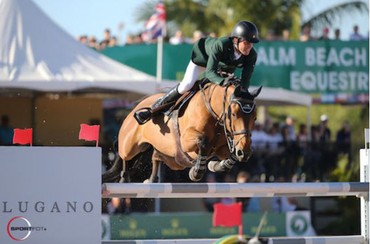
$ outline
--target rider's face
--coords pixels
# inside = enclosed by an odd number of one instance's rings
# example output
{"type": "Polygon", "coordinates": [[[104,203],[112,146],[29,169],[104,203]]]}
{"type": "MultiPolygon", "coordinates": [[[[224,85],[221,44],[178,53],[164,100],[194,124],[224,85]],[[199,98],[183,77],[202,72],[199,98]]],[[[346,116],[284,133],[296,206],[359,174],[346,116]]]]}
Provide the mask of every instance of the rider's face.
{"type": "Polygon", "coordinates": [[[238,48],[239,52],[246,56],[247,54],[248,56],[250,52],[253,47],[253,43],[249,42],[245,40],[240,40],[238,44],[238,48]]]}

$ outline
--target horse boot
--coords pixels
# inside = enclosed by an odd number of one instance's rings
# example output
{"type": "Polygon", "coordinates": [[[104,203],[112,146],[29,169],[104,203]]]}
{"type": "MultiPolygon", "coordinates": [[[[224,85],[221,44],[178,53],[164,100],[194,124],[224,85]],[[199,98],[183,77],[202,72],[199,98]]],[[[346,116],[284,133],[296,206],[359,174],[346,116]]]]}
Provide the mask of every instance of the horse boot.
{"type": "Polygon", "coordinates": [[[229,172],[236,162],[236,161],[232,156],[224,160],[220,161],[210,161],[208,164],[208,169],[212,172],[229,172]]]}
{"type": "Polygon", "coordinates": [[[177,91],[178,86],[179,85],[177,85],[160,98],[152,105],[150,109],[140,110],[135,112],[134,116],[137,121],[140,125],[144,124],[151,119],[153,115],[160,111],[154,111],[158,108],[165,104],[172,103],[170,102],[175,102],[182,95],[177,91]]]}

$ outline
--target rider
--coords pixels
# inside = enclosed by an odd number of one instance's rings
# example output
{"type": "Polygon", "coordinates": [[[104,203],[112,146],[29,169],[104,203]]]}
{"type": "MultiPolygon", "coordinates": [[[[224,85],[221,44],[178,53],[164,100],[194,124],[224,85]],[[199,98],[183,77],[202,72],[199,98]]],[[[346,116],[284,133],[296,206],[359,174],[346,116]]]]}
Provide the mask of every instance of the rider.
{"type": "Polygon", "coordinates": [[[180,96],[191,89],[195,83],[198,77],[201,68],[205,68],[204,77],[214,83],[220,84],[224,81],[233,78],[230,76],[225,78],[220,75],[218,71],[233,73],[236,68],[242,68],[241,79],[241,87],[248,90],[251,76],[257,59],[257,53],[253,47],[254,43],[259,43],[258,31],[257,27],[252,22],[246,21],[240,21],[234,27],[230,36],[217,38],[209,37],[202,38],[195,43],[192,50],[192,56],[185,73],[183,80],[177,85],[159,99],[151,106],[151,110],[141,110],[136,112],[136,118],[141,125],[146,122],[153,116],[151,111],[165,104],[176,101],[180,96]]]}

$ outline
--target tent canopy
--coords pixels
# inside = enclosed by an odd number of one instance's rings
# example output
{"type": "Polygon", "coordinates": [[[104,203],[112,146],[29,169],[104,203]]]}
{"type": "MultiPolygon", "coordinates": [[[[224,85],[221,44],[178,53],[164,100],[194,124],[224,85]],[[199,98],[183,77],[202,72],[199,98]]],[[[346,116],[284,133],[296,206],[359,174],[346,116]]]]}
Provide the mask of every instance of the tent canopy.
{"type": "Polygon", "coordinates": [[[36,5],[30,0],[0,0],[0,88],[13,88],[18,89],[22,88],[46,92],[71,91],[89,88],[99,88],[131,91],[146,94],[154,93],[156,88],[155,77],[151,76],[110,59],[75,40],[55,23],[36,5]]]}

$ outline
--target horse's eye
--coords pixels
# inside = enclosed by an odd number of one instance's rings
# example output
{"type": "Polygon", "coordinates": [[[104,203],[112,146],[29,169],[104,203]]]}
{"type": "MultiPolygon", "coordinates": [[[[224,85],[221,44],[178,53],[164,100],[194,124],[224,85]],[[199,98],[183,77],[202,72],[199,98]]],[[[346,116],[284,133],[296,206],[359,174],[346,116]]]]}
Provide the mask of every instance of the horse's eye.
{"type": "Polygon", "coordinates": [[[234,113],[231,114],[233,115],[231,116],[236,117],[236,114],[234,113]]]}

